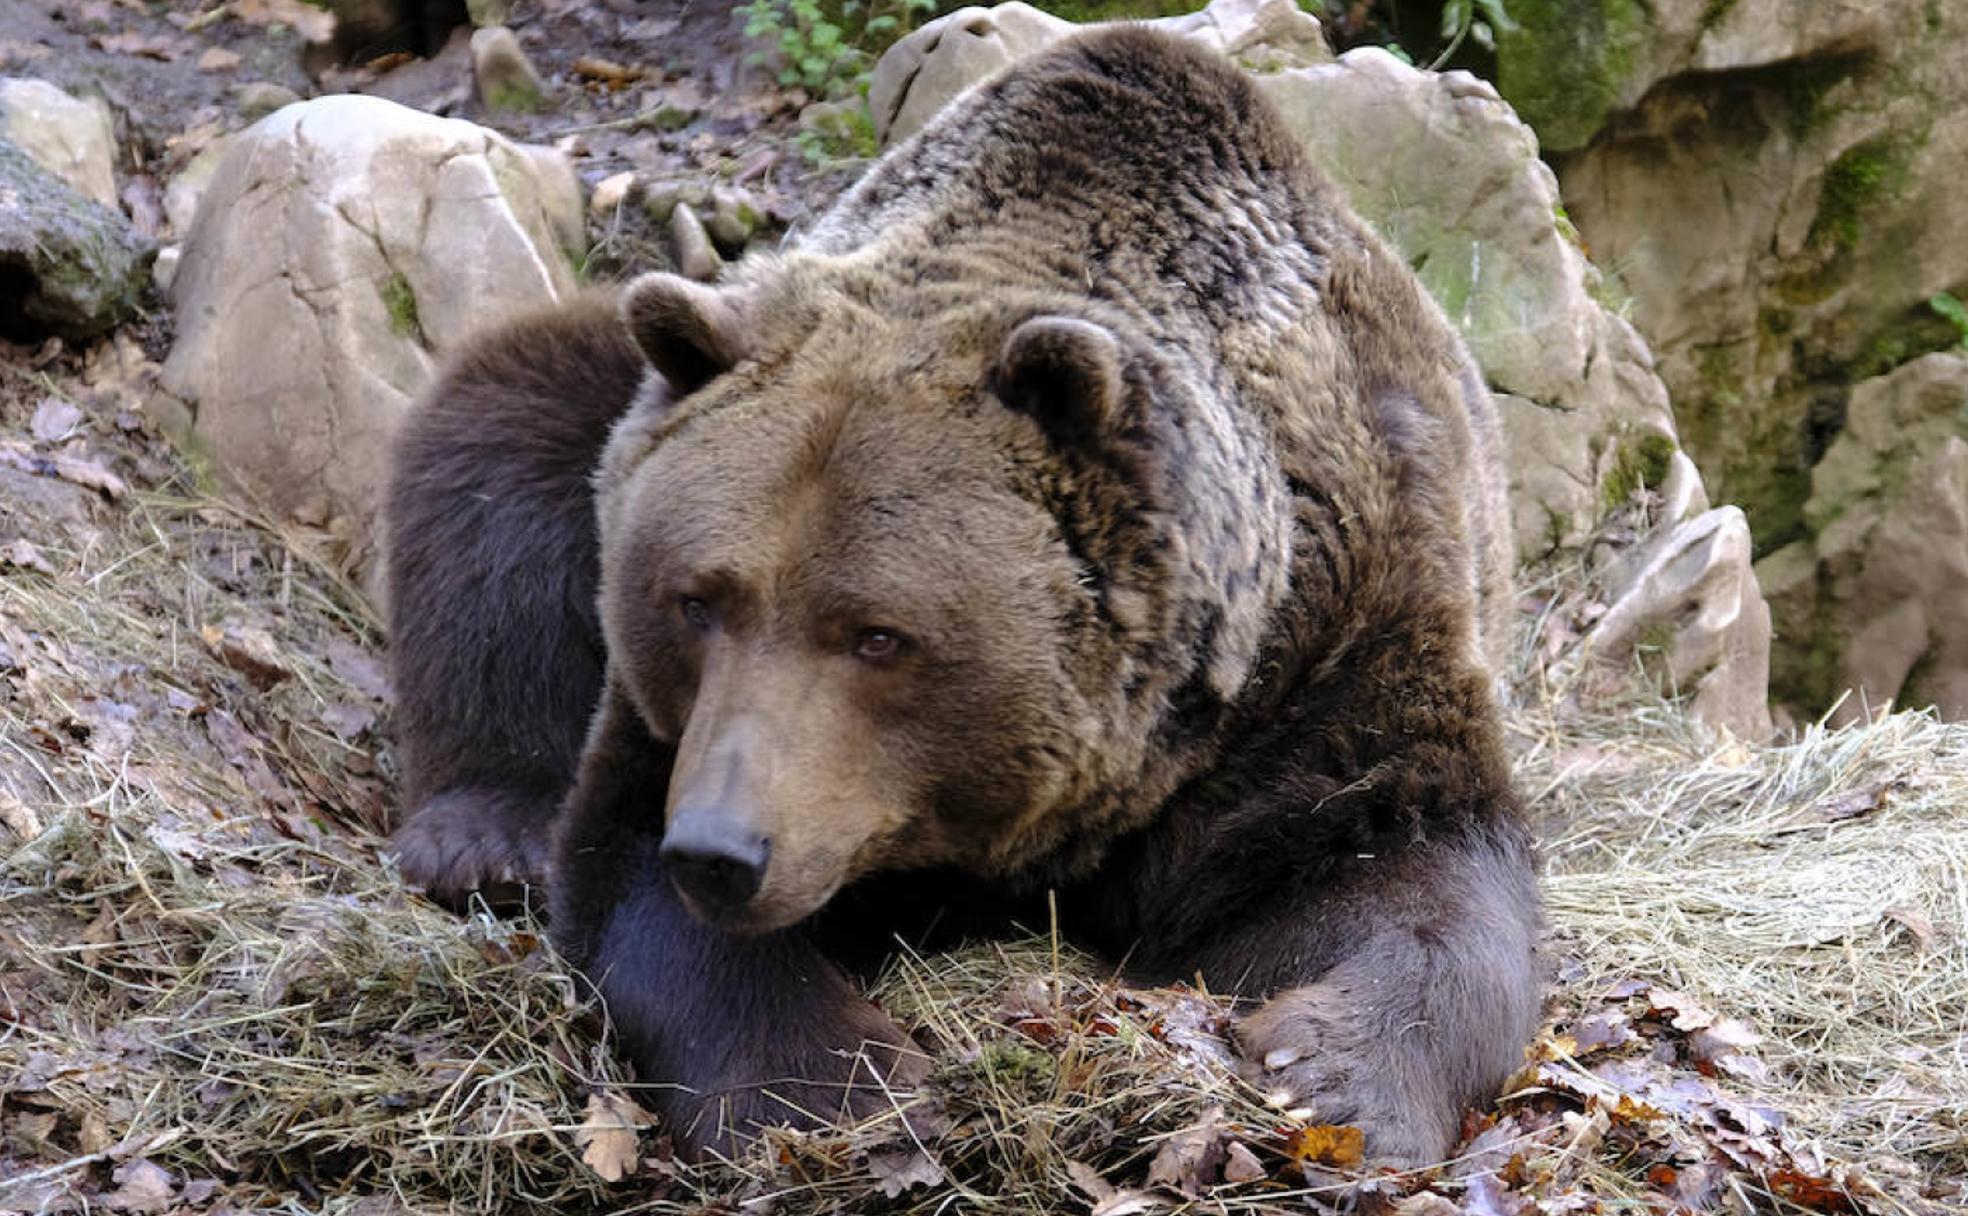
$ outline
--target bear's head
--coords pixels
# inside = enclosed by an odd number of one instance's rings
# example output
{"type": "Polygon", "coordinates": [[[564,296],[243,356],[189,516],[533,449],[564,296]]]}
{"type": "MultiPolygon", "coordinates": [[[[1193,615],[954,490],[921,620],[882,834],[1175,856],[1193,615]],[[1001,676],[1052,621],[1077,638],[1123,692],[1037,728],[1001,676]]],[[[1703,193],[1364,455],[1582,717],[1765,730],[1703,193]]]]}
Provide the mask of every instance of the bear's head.
{"type": "Polygon", "coordinates": [[[768,931],[805,918],[843,886],[873,871],[949,865],[999,877],[1096,847],[1155,811],[1249,677],[1286,575],[1288,505],[1270,449],[1183,354],[1083,300],[898,285],[847,260],[796,255],[759,262],[716,289],[664,274],[641,278],[624,295],[624,319],[661,378],[616,429],[599,472],[603,618],[613,684],[675,758],[662,806],[664,863],[696,915],[736,932],[768,931]]]}

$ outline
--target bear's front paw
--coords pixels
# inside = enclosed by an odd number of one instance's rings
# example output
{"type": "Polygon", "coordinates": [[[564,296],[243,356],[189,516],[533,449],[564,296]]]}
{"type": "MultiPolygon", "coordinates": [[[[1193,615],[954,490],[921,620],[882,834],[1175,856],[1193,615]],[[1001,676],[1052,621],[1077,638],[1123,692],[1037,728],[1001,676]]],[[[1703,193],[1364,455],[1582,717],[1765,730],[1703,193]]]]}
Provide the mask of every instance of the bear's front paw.
{"type": "Polygon", "coordinates": [[[517,905],[525,900],[526,888],[543,885],[550,852],[547,827],[554,808],[509,792],[475,789],[445,791],[424,804],[392,836],[391,849],[405,881],[442,903],[457,904],[475,891],[494,907],[517,905]]]}
{"type": "Polygon", "coordinates": [[[1357,1126],[1364,1132],[1368,1157],[1378,1162],[1405,1166],[1439,1161],[1452,1147],[1456,1111],[1418,1043],[1404,1049],[1399,1037],[1380,1034],[1380,1019],[1349,995],[1314,985],[1282,993],[1236,1024],[1233,1034],[1242,1058],[1242,1075],[1274,1105],[1284,1109],[1309,1109],[1317,1123],[1357,1126]]]}
{"type": "Polygon", "coordinates": [[[734,1065],[740,1076],[706,1080],[662,1102],[684,1152],[691,1157],[734,1155],[764,1127],[787,1126],[806,1130],[851,1125],[894,1111],[907,1120],[906,1106],[929,1071],[929,1061],[906,1033],[881,1011],[863,1001],[830,1033],[813,1028],[786,1028],[776,1044],[755,1043],[756,1057],[742,1052],[734,1065]]]}

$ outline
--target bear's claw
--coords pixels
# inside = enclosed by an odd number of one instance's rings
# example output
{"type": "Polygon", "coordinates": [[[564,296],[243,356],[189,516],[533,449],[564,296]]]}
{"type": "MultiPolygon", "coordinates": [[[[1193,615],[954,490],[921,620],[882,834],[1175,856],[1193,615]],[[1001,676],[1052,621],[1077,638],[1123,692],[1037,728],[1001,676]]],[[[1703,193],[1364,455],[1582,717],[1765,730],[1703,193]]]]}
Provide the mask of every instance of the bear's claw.
{"type": "Polygon", "coordinates": [[[552,811],[512,795],[483,790],[452,790],[430,799],[392,834],[391,849],[403,879],[441,903],[460,903],[475,892],[494,906],[510,906],[524,901],[527,887],[544,884],[549,856],[547,824],[552,811]]]}

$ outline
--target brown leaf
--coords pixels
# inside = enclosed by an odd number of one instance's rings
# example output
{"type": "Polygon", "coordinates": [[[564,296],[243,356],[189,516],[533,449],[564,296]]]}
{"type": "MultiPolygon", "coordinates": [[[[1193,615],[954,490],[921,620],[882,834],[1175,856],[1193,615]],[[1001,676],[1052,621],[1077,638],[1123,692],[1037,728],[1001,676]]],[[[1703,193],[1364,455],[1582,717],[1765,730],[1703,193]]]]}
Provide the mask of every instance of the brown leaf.
{"type": "Polygon", "coordinates": [[[52,577],[56,572],[37,545],[24,538],[17,538],[4,546],[0,546],[0,569],[12,568],[31,571],[52,577]]]}
{"type": "Polygon", "coordinates": [[[1146,1180],[1152,1186],[1165,1186],[1191,1197],[1200,1197],[1206,1189],[1220,1181],[1226,1154],[1225,1141],[1227,1137],[1219,1118],[1221,1112],[1212,1112],[1201,1123],[1178,1132],[1164,1140],[1150,1166],[1146,1180]]]}
{"type": "Polygon", "coordinates": [[[325,707],[321,714],[322,722],[339,738],[345,741],[353,741],[374,726],[376,721],[376,713],[367,707],[343,702],[334,702],[325,707]]]}
{"type": "Polygon", "coordinates": [[[613,1183],[633,1174],[639,1166],[639,1129],[651,1122],[648,1114],[631,1099],[613,1092],[591,1094],[587,1108],[587,1121],[575,1131],[575,1141],[583,1150],[582,1160],[604,1181],[613,1183]]]}
{"type": "Polygon", "coordinates": [[[152,59],[163,62],[173,61],[186,47],[185,39],[169,34],[144,34],[132,31],[104,36],[94,40],[101,49],[112,53],[152,59]]]}
{"type": "Polygon", "coordinates": [[[176,1189],[168,1172],[146,1159],[139,1158],[117,1166],[112,1179],[118,1184],[117,1189],[105,1197],[105,1205],[116,1211],[142,1213],[163,1212],[171,1206],[176,1189]]]}
{"type": "Polygon", "coordinates": [[[1065,1169],[1071,1184],[1077,1188],[1090,1200],[1097,1204],[1110,1198],[1116,1194],[1116,1188],[1105,1180],[1091,1165],[1079,1160],[1067,1160],[1065,1169]]]}
{"type": "Polygon", "coordinates": [[[1651,989],[1648,996],[1651,1013],[1668,1014],[1673,1027],[1685,1031],[1693,1031],[1712,1025],[1716,1020],[1716,1015],[1690,996],[1672,989],[1656,986],[1651,989]]]}
{"type": "Polygon", "coordinates": [[[243,674],[256,689],[265,691],[291,675],[291,670],[272,635],[264,628],[227,621],[217,626],[203,626],[199,632],[207,648],[226,665],[243,674]]]}
{"type": "Polygon", "coordinates": [[[895,1199],[917,1186],[933,1187],[941,1185],[946,1179],[939,1165],[923,1149],[909,1148],[900,1151],[871,1153],[868,1160],[868,1169],[888,1198],[895,1199]]]}
{"type": "Polygon", "coordinates": [[[0,461],[26,472],[42,476],[54,476],[82,487],[96,490],[113,501],[120,499],[128,492],[127,484],[98,460],[65,454],[45,456],[35,452],[24,444],[11,442],[0,443],[0,461]]]}
{"type": "Polygon", "coordinates": [[[331,638],[326,648],[326,655],[330,669],[345,683],[362,695],[387,704],[393,700],[392,686],[385,666],[370,652],[340,637],[331,638]]]}
{"type": "Polygon", "coordinates": [[[200,72],[213,73],[230,71],[238,67],[242,58],[238,53],[222,47],[209,47],[197,60],[197,67],[200,72]]]}
{"type": "Polygon", "coordinates": [[[1250,1148],[1241,1142],[1232,1141],[1228,1147],[1222,1173],[1224,1182],[1236,1184],[1252,1183],[1266,1177],[1268,1172],[1250,1148]]]}
{"type": "Polygon", "coordinates": [[[1724,1018],[1692,1032],[1687,1039],[1690,1056],[1697,1061],[1715,1061],[1725,1056],[1738,1054],[1760,1043],[1761,1037],[1746,1024],[1736,1019],[1724,1018]]]}
{"type": "Polygon", "coordinates": [[[1841,1183],[1797,1168],[1783,1167],[1772,1171],[1766,1179],[1772,1190],[1791,1203],[1815,1211],[1829,1213],[1849,1213],[1857,1210],[1852,1198],[1841,1183]]]}
{"type": "Polygon", "coordinates": [[[334,14],[324,8],[317,8],[301,0],[235,0],[231,8],[238,18],[250,24],[259,25],[283,24],[292,28],[308,43],[325,43],[332,39],[335,26],[334,14]]]}
{"type": "Polygon", "coordinates": [[[1884,918],[1906,928],[1916,940],[1921,950],[1932,949],[1940,935],[1932,919],[1916,909],[1903,906],[1896,906],[1885,911],[1884,918]]]}
{"type": "Polygon", "coordinates": [[[571,67],[577,75],[617,86],[638,80],[647,74],[646,69],[624,65],[607,59],[593,56],[582,56],[575,59],[571,67]]]}
{"type": "Polygon", "coordinates": [[[1287,1139],[1286,1152],[1294,1161],[1343,1169],[1354,1168],[1364,1160],[1364,1135],[1361,1129],[1352,1126],[1334,1125],[1317,1125],[1294,1130],[1287,1139]]]}

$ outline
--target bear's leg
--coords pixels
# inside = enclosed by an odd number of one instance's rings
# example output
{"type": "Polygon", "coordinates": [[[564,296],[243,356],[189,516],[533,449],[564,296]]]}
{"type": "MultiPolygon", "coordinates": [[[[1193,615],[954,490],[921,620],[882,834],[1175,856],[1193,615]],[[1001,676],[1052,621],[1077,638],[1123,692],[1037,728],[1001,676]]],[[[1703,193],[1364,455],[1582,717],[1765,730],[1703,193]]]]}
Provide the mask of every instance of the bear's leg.
{"type": "Polygon", "coordinates": [[[693,919],[672,887],[659,856],[672,751],[650,738],[625,696],[606,692],[572,793],[556,830],[551,918],[555,940],[600,993],[621,1048],[649,1088],[641,1091],[688,1152],[728,1151],[763,1125],[811,1126],[891,1109],[926,1071],[926,1062],[898,1025],[862,998],[800,927],[752,937],[724,934],[693,919]]]}
{"type": "Polygon", "coordinates": [[[477,337],[404,423],[385,509],[390,643],[397,698],[396,717],[408,815],[394,837],[398,864],[406,879],[444,900],[541,881],[547,856],[547,827],[573,777],[581,742],[600,689],[604,653],[595,608],[598,560],[590,475],[613,422],[630,406],[647,367],[607,297],[589,297],[477,337]]]}
{"type": "Polygon", "coordinates": [[[1455,1144],[1464,1110],[1488,1102],[1523,1059],[1541,1009],[1534,948],[1540,916],[1528,848],[1516,834],[1477,831],[1463,841],[1426,843],[1408,855],[1362,865],[1335,890],[1320,892],[1221,941],[1217,948],[1247,959],[1323,960],[1298,978],[1287,968],[1264,977],[1259,963],[1240,991],[1269,993],[1269,1000],[1238,1023],[1235,1033],[1249,1079],[1277,1105],[1310,1108],[1318,1122],[1359,1126],[1372,1159],[1406,1165],[1441,1161],[1455,1144]]]}

